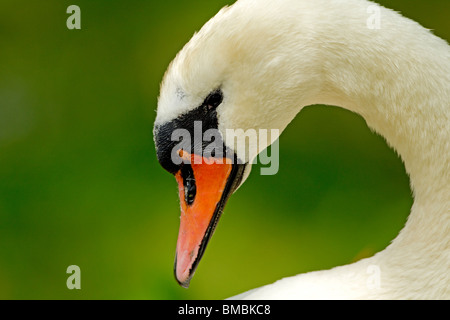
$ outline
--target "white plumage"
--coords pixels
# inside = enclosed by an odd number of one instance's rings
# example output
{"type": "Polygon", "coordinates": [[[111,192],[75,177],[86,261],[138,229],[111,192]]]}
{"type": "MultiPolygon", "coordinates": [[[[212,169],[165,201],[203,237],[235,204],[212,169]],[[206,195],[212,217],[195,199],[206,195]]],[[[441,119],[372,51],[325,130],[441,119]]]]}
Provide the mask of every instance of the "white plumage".
{"type": "Polygon", "coordinates": [[[232,6],[223,9],[202,28],[180,52],[169,68],[162,83],[156,123],[164,123],[199,105],[208,93],[220,86],[224,94],[224,100],[217,110],[219,127],[223,134],[227,128],[240,129],[278,128],[282,131],[303,107],[314,104],[336,105],[360,114],[371,128],[386,138],[387,142],[400,154],[410,178],[414,197],[414,204],[405,227],[386,249],[369,258],[330,270],[313,272],[283,279],[272,284],[244,293],[234,298],[266,299],[450,299],[450,48],[447,43],[416,23],[393,11],[363,0],[239,0],[232,6]],[[380,284],[372,287],[368,282],[368,269],[375,265],[380,271],[380,284]],[[369,19],[374,12],[379,12],[379,28],[371,28],[369,19]]]}

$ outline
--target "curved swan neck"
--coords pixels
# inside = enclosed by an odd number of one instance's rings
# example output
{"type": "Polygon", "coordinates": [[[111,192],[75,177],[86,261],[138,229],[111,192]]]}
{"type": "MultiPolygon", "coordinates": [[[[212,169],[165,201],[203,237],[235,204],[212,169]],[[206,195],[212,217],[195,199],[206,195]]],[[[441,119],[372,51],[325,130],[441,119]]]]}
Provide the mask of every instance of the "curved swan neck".
{"type": "Polygon", "coordinates": [[[450,48],[446,42],[435,36],[415,22],[405,18],[391,10],[377,6],[379,21],[379,28],[372,28],[369,22],[374,10],[366,10],[376,5],[367,1],[338,1],[334,2],[318,0],[311,4],[310,13],[315,15],[316,22],[310,27],[313,38],[310,43],[316,51],[316,76],[316,83],[321,89],[308,103],[318,103],[336,105],[358,113],[365,119],[370,127],[385,137],[389,144],[399,152],[413,181],[413,186],[423,192],[421,178],[428,178],[431,174],[435,174],[433,183],[425,183],[428,189],[430,185],[442,187],[447,184],[444,169],[450,158],[449,146],[450,88],[450,48]]]}
{"type": "MultiPolygon", "coordinates": [[[[371,128],[386,138],[387,142],[399,153],[410,176],[411,184],[415,197],[415,205],[411,214],[418,215],[424,210],[421,223],[430,226],[441,222],[441,230],[450,229],[450,125],[450,48],[447,43],[413,21],[404,18],[391,10],[380,8],[380,29],[367,28],[368,11],[360,10],[360,23],[347,23],[351,19],[359,21],[354,11],[339,10],[340,15],[334,16],[333,25],[324,24],[318,37],[324,58],[322,69],[324,79],[321,95],[318,102],[338,105],[360,114],[371,128]],[[435,214],[441,216],[433,218],[433,208],[438,202],[440,206],[435,214]]],[[[366,2],[360,0],[359,5],[367,6],[366,2]]],[[[449,237],[445,236],[436,241],[442,241],[449,237]]],[[[416,218],[410,217],[411,224],[416,218]]]]}
{"type": "MultiPolygon", "coordinates": [[[[324,76],[321,93],[317,102],[340,106],[360,114],[371,128],[386,138],[387,142],[400,154],[410,178],[415,200],[407,224],[390,246],[383,252],[374,257],[374,261],[388,270],[389,283],[405,279],[416,282],[417,286],[430,291],[439,289],[450,292],[448,270],[450,266],[450,112],[450,50],[448,44],[431,34],[428,30],[390,10],[381,8],[380,15],[380,29],[364,28],[364,24],[348,23],[349,19],[359,21],[354,11],[339,10],[339,15],[334,15],[333,24],[320,24],[321,31],[317,38],[324,58],[321,70],[324,76]]],[[[366,22],[368,17],[367,11],[360,10],[360,22],[366,22]]],[[[360,5],[368,4],[361,0],[360,5]]]]}
{"type": "MultiPolygon", "coordinates": [[[[380,29],[369,29],[366,24],[369,15],[363,7],[367,7],[367,2],[358,0],[359,9],[345,10],[342,6],[333,19],[333,24],[318,24],[320,31],[316,38],[324,59],[321,68],[323,75],[322,91],[317,102],[340,106],[360,114],[371,128],[386,138],[387,142],[400,154],[410,178],[415,200],[407,224],[392,244],[380,256],[380,261],[394,260],[402,266],[398,271],[404,274],[406,265],[413,269],[411,261],[415,261],[418,269],[434,269],[447,275],[450,264],[450,74],[450,48],[447,43],[419,25],[388,9],[380,8],[380,29]]],[[[450,281],[448,274],[445,284],[450,281]]]]}
{"type": "MultiPolygon", "coordinates": [[[[314,85],[309,95],[305,94],[305,81],[300,81],[298,95],[303,101],[303,106],[314,104],[326,104],[339,106],[359,114],[366,120],[368,126],[384,137],[390,146],[400,154],[410,178],[415,201],[405,227],[388,248],[373,257],[351,265],[336,268],[332,270],[309,273],[281,281],[260,290],[258,296],[250,293],[249,298],[271,297],[270,292],[289,292],[284,297],[298,298],[331,297],[339,298],[438,298],[450,295],[450,176],[450,48],[447,43],[416,23],[393,11],[363,0],[328,1],[316,0],[312,1],[300,1],[305,10],[303,15],[311,17],[307,23],[294,23],[280,54],[289,57],[284,53],[290,49],[291,55],[290,60],[285,62],[299,68],[303,74],[297,78],[303,80],[305,59],[297,57],[299,52],[305,52],[303,44],[297,44],[291,40],[297,34],[308,34],[308,50],[314,57],[307,56],[308,71],[314,70],[311,79],[314,85]],[[367,268],[372,264],[380,266],[382,275],[381,290],[368,292],[366,284],[367,268]],[[374,11],[379,13],[379,28],[370,28],[368,24],[374,11]],[[311,288],[317,288],[317,296],[312,293],[311,288]],[[346,296],[344,288],[350,288],[346,296]]],[[[295,116],[299,109],[294,99],[287,98],[295,102],[280,107],[279,112],[295,116]]]]}

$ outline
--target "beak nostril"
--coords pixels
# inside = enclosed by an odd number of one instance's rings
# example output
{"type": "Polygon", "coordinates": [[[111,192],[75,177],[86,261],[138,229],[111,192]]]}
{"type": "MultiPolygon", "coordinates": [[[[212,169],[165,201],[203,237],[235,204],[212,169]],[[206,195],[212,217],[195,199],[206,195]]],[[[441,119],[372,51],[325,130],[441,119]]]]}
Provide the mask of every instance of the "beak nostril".
{"type": "Polygon", "coordinates": [[[181,175],[183,179],[184,193],[184,199],[187,205],[191,205],[194,201],[196,194],[196,184],[194,175],[191,164],[183,164],[181,170],[181,175]]]}

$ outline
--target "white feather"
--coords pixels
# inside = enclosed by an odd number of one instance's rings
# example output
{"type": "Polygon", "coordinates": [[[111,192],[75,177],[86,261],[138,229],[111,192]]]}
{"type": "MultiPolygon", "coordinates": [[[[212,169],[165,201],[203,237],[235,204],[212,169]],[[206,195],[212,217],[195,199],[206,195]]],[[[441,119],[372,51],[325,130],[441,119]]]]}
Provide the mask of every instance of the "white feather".
{"type": "Polygon", "coordinates": [[[240,129],[278,128],[282,131],[303,107],[313,104],[337,105],[360,114],[371,128],[385,137],[388,143],[400,154],[410,178],[415,200],[407,223],[395,240],[383,251],[370,258],[330,270],[313,272],[287,278],[234,297],[253,299],[427,299],[450,298],[450,50],[447,43],[416,23],[393,11],[363,0],[239,0],[233,6],[223,9],[200,30],[178,55],[169,68],[162,84],[156,123],[164,123],[199,105],[210,91],[219,86],[223,89],[225,99],[218,110],[219,128],[223,134],[227,128],[240,129]],[[369,28],[368,21],[373,13],[368,7],[379,9],[380,29],[369,28]],[[380,270],[380,286],[369,286],[371,265],[380,270]]]}

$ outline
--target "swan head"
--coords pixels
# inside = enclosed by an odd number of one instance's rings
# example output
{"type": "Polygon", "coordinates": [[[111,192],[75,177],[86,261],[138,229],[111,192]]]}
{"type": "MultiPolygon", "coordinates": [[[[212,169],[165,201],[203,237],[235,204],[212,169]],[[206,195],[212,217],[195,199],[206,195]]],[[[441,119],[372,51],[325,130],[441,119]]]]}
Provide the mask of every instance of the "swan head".
{"type": "Polygon", "coordinates": [[[305,58],[303,67],[292,69],[289,62],[293,57],[282,43],[289,40],[288,27],[280,21],[269,22],[266,16],[274,16],[273,9],[267,6],[253,11],[245,6],[246,1],[239,1],[232,6],[224,8],[199,31],[185,46],[171,63],[162,81],[154,129],[154,137],[158,159],[163,168],[174,175],[178,183],[181,208],[181,217],[174,271],[177,280],[182,286],[187,287],[211,237],[228,197],[247,179],[254,157],[279,137],[271,133],[266,142],[259,139],[260,130],[283,130],[294,117],[304,103],[298,100],[299,95],[309,96],[314,90],[308,70],[312,63],[305,58]],[[256,142],[245,138],[249,131],[253,129],[257,136],[256,142]]]}

